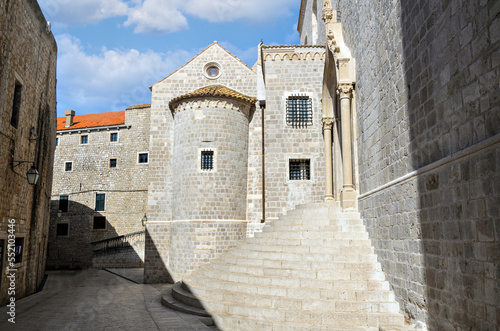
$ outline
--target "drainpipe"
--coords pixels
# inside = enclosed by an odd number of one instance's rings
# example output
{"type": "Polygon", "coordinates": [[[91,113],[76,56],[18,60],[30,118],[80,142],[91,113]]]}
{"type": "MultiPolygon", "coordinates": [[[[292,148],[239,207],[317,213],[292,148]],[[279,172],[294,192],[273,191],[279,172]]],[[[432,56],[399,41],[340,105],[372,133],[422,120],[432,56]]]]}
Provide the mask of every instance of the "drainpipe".
{"type": "Polygon", "coordinates": [[[261,223],[265,223],[266,217],[265,209],[266,205],[265,194],[265,140],[264,119],[264,112],[266,105],[266,101],[264,100],[260,100],[259,103],[261,110],[261,115],[262,137],[262,216],[261,223]]]}

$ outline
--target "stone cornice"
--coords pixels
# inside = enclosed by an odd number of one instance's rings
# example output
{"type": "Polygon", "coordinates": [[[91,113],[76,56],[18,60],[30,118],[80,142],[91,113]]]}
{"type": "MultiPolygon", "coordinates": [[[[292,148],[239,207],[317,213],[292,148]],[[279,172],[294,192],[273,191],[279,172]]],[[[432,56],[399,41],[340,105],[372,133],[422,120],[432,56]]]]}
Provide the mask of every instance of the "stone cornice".
{"type": "Polygon", "coordinates": [[[176,103],[171,109],[174,116],[179,112],[186,110],[195,109],[215,108],[220,109],[227,109],[237,111],[249,116],[253,106],[247,102],[242,101],[233,99],[216,97],[198,97],[196,98],[191,98],[182,100],[176,103]]]}
{"type": "Polygon", "coordinates": [[[324,61],[326,52],[325,52],[324,47],[321,49],[303,52],[297,52],[292,48],[284,49],[280,49],[272,51],[268,51],[268,49],[264,50],[263,55],[265,61],[292,61],[311,60],[324,61]]]}
{"type": "Polygon", "coordinates": [[[74,134],[86,133],[104,131],[111,131],[123,129],[130,129],[132,125],[110,125],[112,126],[91,127],[87,128],[69,129],[55,131],[57,135],[74,134]]]}

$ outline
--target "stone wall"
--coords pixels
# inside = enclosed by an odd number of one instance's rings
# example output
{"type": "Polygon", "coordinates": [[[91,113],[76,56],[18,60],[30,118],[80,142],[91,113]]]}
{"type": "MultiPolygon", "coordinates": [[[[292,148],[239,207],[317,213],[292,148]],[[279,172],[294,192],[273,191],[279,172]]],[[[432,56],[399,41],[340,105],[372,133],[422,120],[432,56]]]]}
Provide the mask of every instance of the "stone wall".
{"type": "Polygon", "coordinates": [[[130,106],[125,112],[125,124],[120,126],[58,131],[58,144],[55,155],[54,176],[54,186],[52,191],[51,218],[49,237],[48,269],[85,268],[91,265],[92,253],[91,242],[123,235],[143,230],[141,220],[146,212],[147,194],[148,163],[138,164],[138,153],[149,151],[149,128],[150,110],[149,105],[130,106]],[[69,195],[68,211],[58,216],[60,195],[69,195]],[[96,193],[105,193],[105,211],[95,211],[96,193]],[[106,216],[106,229],[93,229],[93,220],[95,216],[106,216]],[[69,236],[56,236],[57,223],[69,223],[69,236]],[[67,172],[64,168],[66,161],[73,161],[73,171],[67,172]],[[80,144],[80,134],[88,134],[88,144],[80,144]],[[117,168],[109,168],[109,158],[117,158],[117,168]],[[118,133],[118,141],[110,142],[110,135],[113,131],[118,133]]]}
{"type": "Polygon", "coordinates": [[[321,118],[322,118],[321,101],[322,83],[325,51],[323,47],[305,47],[265,46],[263,50],[264,70],[266,85],[265,133],[266,183],[266,219],[276,219],[300,203],[319,202],[324,201],[325,194],[324,153],[321,118]],[[312,104],[312,125],[305,127],[294,127],[286,124],[286,100],[288,96],[297,94],[310,96],[312,104]],[[310,159],[311,173],[311,180],[289,180],[289,159],[310,159]]]}
{"type": "MultiPolygon", "coordinates": [[[[314,0],[312,1],[302,0],[300,16],[298,25],[298,29],[300,36],[300,45],[324,45],[326,35],[324,22],[322,19],[323,5],[322,0],[314,0]]],[[[335,10],[336,1],[333,5],[335,10]]]]}
{"type": "Polygon", "coordinates": [[[10,281],[6,277],[8,236],[9,224],[15,224],[15,237],[23,238],[22,253],[22,261],[8,267],[17,269],[15,284],[15,298],[19,299],[35,292],[44,279],[49,218],[48,209],[52,184],[53,157],[55,145],[56,91],[56,66],[57,48],[55,40],[39,7],[35,0],[21,0],[17,1],[1,1],[0,6],[0,172],[0,270],[0,305],[6,304],[10,298],[7,294],[10,281]],[[31,166],[32,161],[40,175],[36,186],[29,185],[26,178],[26,173],[31,166]],[[12,117],[16,85],[18,85],[18,120],[12,125],[12,117]],[[31,161],[18,164],[12,161],[31,161]]]}
{"type": "Polygon", "coordinates": [[[354,7],[351,1],[340,0],[339,7],[341,11],[344,36],[356,60],[359,168],[360,188],[360,210],[365,220],[381,262],[407,318],[425,323],[430,330],[481,329],[496,329],[500,326],[499,265],[498,207],[500,200],[500,192],[496,188],[500,172],[498,167],[500,122],[499,99],[499,82],[500,4],[494,1],[463,2],[458,0],[441,2],[423,1],[358,1],[354,7]]]}

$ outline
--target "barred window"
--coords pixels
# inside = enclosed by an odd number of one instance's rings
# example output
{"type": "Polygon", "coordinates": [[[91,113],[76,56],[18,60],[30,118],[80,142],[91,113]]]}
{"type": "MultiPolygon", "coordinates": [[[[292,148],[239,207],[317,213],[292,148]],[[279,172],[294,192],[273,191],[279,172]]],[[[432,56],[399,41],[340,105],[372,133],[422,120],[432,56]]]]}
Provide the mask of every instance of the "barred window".
{"type": "Polygon", "coordinates": [[[212,151],[201,151],[201,169],[204,170],[212,170],[213,168],[213,160],[214,152],[212,151]]]}
{"type": "Polygon", "coordinates": [[[286,119],[287,125],[297,128],[307,127],[312,125],[312,104],[310,96],[291,96],[287,98],[286,105],[286,119]]]}
{"type": "Polygon", "coordinates": [[[289,162],[289,179],[292,180],[310,180],[310,160],[308,159],[291,159],[289,162]]]}

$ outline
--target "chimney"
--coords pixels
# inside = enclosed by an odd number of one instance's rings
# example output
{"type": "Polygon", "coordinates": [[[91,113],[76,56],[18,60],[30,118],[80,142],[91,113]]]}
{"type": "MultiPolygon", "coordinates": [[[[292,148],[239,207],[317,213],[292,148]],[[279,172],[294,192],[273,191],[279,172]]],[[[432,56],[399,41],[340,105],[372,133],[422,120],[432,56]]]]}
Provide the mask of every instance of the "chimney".
{"type": "Polygon", "coordinates": [[[73,119],[75,115],[75,111],[71,110],[66,110],[65,112],[66,118],[66,122],[65,126],[66,128],[72,126],[73,124],[73,119]]]}

